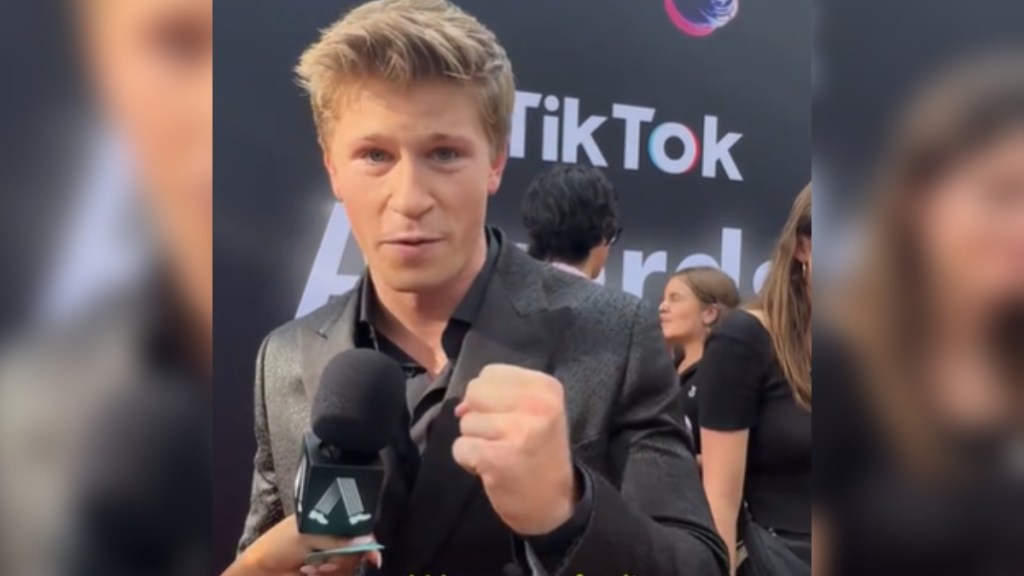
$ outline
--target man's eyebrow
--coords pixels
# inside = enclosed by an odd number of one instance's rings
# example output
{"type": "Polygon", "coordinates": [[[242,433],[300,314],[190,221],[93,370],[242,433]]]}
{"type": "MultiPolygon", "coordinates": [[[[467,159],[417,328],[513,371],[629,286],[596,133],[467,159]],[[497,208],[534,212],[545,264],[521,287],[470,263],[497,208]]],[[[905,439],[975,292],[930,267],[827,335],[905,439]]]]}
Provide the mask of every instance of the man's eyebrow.
{"type": "Polygon", "coordinates": [[[434,142],[439,141],[453,141],[464,142],[468,140],[468,137],[460,134],[441,132],[432,132],[427,137],[427,139],[434,142]]]}

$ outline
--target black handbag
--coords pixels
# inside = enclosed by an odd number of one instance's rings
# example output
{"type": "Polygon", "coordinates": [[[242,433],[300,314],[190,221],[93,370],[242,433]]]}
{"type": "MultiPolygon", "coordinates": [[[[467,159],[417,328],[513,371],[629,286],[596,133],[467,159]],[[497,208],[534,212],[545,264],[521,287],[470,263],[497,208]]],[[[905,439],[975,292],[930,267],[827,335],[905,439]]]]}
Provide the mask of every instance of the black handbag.
{"type": "Polygon", "coordinates": [[[741,534],[747,558],[738,566],[737,576],[811,576],[811,567],[801,556],[810,558],[811,538],[797,536],[789,537],[757,524],[744,506],[741,518],[741,534]],[[801,551],[800,556],[794,550],[801,551]]]}

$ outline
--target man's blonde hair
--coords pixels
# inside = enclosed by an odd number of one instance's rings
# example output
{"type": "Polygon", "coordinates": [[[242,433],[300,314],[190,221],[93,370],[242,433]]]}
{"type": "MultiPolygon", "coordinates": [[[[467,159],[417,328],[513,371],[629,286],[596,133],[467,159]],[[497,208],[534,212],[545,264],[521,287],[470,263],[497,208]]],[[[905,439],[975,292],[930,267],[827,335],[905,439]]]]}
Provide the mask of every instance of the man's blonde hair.
{"type": "Polygon", "coordinates": [[[515,91],[511,64],[504,50],[493,33],[472,16],[445,0],[375,0],[353,9],[323,32],[320,38],[303,53],[295,70],[300,84],[309,94],[320,143],[326,150],[337,116],[338,101],[341,89],[365,79],[379,79],[405,86],[418,81],[442,79],[477,86],[483,125],[495,153],[504,149],[510,130],[515,91]]]}

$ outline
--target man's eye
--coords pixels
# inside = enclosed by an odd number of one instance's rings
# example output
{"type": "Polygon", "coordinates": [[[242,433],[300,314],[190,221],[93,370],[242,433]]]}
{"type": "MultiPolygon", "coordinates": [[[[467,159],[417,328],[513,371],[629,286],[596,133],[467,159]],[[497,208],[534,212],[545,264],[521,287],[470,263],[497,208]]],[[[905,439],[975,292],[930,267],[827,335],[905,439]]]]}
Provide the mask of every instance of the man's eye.
{"type": "Polygon", "coordinates": [[[438,160],[446,162],[454,160],[459,157],[459,153],[453,148],[449,148],[440,148],[434,151],[434,157],[438,160]]]}
{"type": "Polygon", "coordinates": [[[390,154],[382,150],[378,149],[372,149],[364,152],[364,157],[370,161],[376,163],[380,163],[387,162],[390,158],[390,154]]]}

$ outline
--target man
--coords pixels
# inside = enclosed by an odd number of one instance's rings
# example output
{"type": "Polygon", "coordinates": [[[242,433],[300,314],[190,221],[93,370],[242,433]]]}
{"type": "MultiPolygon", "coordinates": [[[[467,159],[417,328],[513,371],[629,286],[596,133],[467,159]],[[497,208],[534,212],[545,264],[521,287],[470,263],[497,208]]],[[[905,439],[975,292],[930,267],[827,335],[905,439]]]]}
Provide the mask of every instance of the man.
{"type": "Polygon", "coordinates": [[[596,280],[605,266],[611,244],[616,242],[622,230],[617,221],[616,195],[612,184],[599,169],[578,165],[557,165],[534,179],[526,193],[522,204],[523,224],[529,235],[529,254],[569,273],[596,280]]]}
{"type": "MultiPolygon", "coordinates": [[[[653,313],[634,298],[577,281],[524,255],[498,231],[484,227],[488,197],[499,189],[515,92],[510,62],[490,30],[444,0],[381,0],[360,6],[331,27],[301,58],[297,74],[309,92],[332,190],[345,207],[369,269],[356,288],[327,305],[270,333],[258,353],[255,400],[257,445],[250,511],[236,561],[224,574],[238,576],[353,571],[359,558],[336,559],[324,567],[302,565],[311,550],[345,545],[345,541],[297,534],[293,503],[302,432],[309,429],[308,408],[326,362],[352,347],[374,347],[400,361],[406,369],[411,426],[408,437],[423,456],[414,481],[390,473],[375,537],[385,546],[383,556],[370,559],[380,574],[475,576],[517,573],[572,574],[716,575],[725,571],[726,553],[714,530],[693,459],[686,446],[674,376],[653,313]]],[[[389,447],[383,457],[394,473],[397,450],[389,447]]]]}

